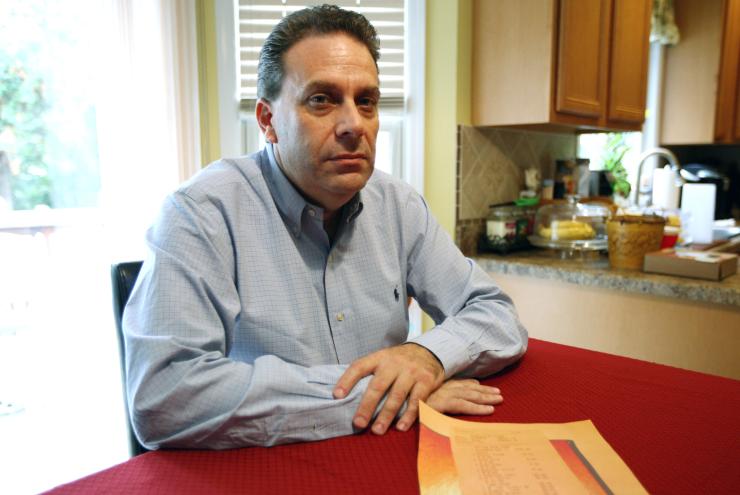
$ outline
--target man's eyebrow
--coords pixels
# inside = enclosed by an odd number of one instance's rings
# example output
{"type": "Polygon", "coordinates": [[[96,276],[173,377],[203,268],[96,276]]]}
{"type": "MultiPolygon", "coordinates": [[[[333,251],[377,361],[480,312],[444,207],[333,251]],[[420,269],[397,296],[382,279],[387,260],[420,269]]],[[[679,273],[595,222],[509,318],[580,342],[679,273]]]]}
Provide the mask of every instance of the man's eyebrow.
{"type": "Polygon", "coordinates": [[[380,89],[376,86],[371,86],[362,91],[361,94],[367,95],[371,96],[377,100],[380,99],[381,93],[380,94],[380,89]]]}
{"type": "Polygon", "coordinates": [[[302,93],[305,95],[309,95],[314,92],[319,91],[327,91],[327,92],[335,90],[337,86],[327,81],[315,80],[307,83],[304,87],[302,93]]]}
{"type": "MultiPolygon", "coordinates": [[[[328,81],[320,80],[316,80],[308,82],[301,93],[305,96],[308,96],[316,91],[333,92],[337,91],[339,89],[338,85],[328,81]]],[[[377,85],[369,85],[357,91],[359,95],[369,95],[379,99],[380,95],[380,91],[377,85]]]]}

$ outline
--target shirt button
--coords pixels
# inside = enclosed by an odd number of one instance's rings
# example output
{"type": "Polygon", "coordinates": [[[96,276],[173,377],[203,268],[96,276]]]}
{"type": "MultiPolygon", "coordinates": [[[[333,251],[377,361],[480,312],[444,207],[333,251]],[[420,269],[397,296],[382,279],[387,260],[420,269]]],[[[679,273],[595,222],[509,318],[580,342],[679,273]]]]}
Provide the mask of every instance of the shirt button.
{"type": "Polygon", "coordinates": [[[311,209],[310,210],[309,208],[308,213],[311,217],[315,217],[316,213],[315,210],[311,209]]]}
{"type": "Polygon", "coordinates": [[[341,322],[342,321],[343,321],[345,317],[344,313],[341,312],[336,315],[337,320],[341,322]]]}

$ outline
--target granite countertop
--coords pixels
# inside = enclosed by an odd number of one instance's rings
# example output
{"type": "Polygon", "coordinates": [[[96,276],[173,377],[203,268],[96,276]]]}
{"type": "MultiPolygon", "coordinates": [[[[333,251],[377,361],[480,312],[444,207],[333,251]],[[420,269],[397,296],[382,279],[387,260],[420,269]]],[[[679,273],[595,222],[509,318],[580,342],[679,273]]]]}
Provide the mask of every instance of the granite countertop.
{"type": "Polygon", "coordinates": [[[507,255],[479,254],[472,258],[488,273],[500,273],[562,281],[580,285],[619,290],[632,293],[647,294],[708,303],[723,304],[740,307],[740,274],[736,274],[719,281],[713,281],[631,271],[610,269],[607,255],[595,252],[576,253],[575,257],[564,260],[557,251],[536,249],[511,253],[507,255]]]}

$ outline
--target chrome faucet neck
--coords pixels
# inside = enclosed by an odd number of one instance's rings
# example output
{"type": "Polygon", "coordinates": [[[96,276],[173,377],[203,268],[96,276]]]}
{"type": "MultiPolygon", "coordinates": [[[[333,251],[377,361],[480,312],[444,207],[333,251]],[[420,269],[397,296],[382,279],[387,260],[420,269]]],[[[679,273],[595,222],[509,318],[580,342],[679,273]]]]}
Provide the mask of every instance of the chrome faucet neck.
{"type": "MultiPolygon", "coordinates": [[[[677,172],[681,171],[681,166],[677,158],[674,153],[667,149],[662,147],[654,147],[646,150],[640,155],[639,160],[635,193],[635,205],[639,207],[641,192],[641,180],[643,164],[650,156],[662,156],[668,161],[671,168],[677,172]]],[[[648,199],[648,207],[652,203],[652,199],[648,199]]]]}

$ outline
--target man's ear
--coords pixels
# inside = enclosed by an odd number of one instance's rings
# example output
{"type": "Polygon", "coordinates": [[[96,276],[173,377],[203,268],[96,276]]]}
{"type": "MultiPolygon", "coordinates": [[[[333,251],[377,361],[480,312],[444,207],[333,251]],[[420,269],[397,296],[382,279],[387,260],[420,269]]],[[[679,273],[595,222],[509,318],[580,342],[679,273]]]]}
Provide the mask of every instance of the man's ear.
{"type": "Polygon", "coordinates": [[[259,98],[256,104],[255,113],[258,124],[262,132],[264,133],[266,141],[275,144],[278,142],[277,134],[272,124],[272,116],[271,103],[267,100],[263,98],[259,98]]]}

